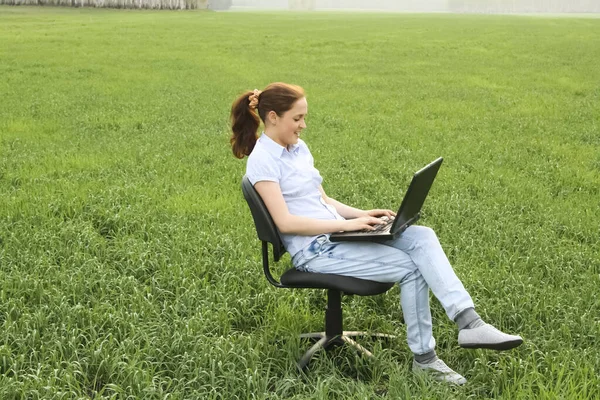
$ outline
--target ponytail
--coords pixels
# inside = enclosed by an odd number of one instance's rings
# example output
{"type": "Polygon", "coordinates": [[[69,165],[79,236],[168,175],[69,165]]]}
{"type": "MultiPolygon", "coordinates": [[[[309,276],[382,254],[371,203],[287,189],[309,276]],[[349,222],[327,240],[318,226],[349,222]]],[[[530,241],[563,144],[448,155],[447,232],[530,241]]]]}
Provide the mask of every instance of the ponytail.
{"type": "Polygon", "coordinates": [[[281,116],[293,107],[294,103],[305,96],[304,89],[299,86],[279,82],[275,82],[267,86],[262,92],[256,88],[254,91],[248,91],[243,94],[233,103],[231,111],[231,124],[232,134],[230,141],[234,155],[239,158],[250,155],[257,141],[257,132],[261,120],[265,123],[266,117],[269,112],[273,111],[279,116],[281,116]]]}
{"type": "Polygon", "coordinates": [[[255,92],[249,91],[243,94],[232,104],[231,115],[232,134],[230,141],[234,155],[240,159],[250,154],[256,144],[257,138],[257,131],[260,124],[260,120],[255,110],[250,108],[250,98],[255,92]]]}

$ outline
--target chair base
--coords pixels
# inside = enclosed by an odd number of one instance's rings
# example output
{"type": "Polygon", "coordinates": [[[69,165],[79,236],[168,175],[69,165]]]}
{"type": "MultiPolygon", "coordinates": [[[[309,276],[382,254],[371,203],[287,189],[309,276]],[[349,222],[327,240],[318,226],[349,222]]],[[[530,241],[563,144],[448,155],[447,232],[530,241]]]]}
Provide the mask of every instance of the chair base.
{"type": "Polygon", "coordinates": [[[394,339],[396,336],[387,334],[363,332],[357,331],[343,331],[341,335],[328,335],[324,332],[301,334],[300,337],[303,338],[316,339],[317,341],[300,359],[297,364],[299,371],[305,372],[314,354],[320,349],[326,350],[335,346],[344,345],[348,345],[354,348],[358,353],[372,359],[373,354],[368,350],[351,338],[354,337],[366,337],[390,339],[394,339]]]}

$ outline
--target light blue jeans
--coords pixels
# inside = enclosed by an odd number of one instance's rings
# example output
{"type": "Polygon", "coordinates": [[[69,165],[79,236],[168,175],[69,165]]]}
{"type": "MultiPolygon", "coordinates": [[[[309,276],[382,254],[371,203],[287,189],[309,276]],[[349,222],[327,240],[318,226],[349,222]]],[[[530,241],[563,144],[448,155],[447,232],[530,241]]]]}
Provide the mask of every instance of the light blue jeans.
{"type": "Polygon", "coordinates": [[[408,346],[414,354],[425,354],[435,349],[435,340],[432,333],[432,321],[429,303],[429,288],[440,302],[449,318],[454,321],[457,314],[466,309],[474,306],[472,299],[454,272],[446,256],[434,231],[427,227],[413,225],[408,228],[395,240],[376,242],[331,242],[326,235],[320,235],[309,245],[294,255],[292,261],[296,269],[309,272],[337,274],[381,282],[398,282],[401,289],[401,304],[407,328],[408,346]]]}

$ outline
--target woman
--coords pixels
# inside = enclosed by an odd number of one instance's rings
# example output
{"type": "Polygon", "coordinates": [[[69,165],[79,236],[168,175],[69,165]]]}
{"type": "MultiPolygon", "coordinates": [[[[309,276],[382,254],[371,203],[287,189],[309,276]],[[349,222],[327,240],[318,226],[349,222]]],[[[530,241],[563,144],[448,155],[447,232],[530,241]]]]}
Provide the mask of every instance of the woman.
{"type": "Polygon", "coordinates": [[[389,210],[377,209],[365,211],[348,206],[328,196],[321,185],[322,180],[307,146],[299,137],[306,127],[307,101],[302,87],[281,83],[272,83],[262,91],[246,92],[233,103],[231,114],[233,134],[231,140],[233,154],[239,158],[248,157],[246,174],[263,200],[273,219],[297,270],[344,275],[382,282],[398,282],[401,288],[401,304],[405,319],[409,347],[414,354],[413,370],[431,373],[438,380],[464,385],[466,379],[451,369],[436,356],[429,302],[429,288],[444,307],[447,316],[459,326],[458,341],[460,346],[470,348],[510,349],[523,343],[521,337],[504,333],[485,323],[475,311],[473,301],[454,272],[433,230],[420,226],[409,226],[398,239],[379,242],[330,242],[328,234],[339,231],[372,230],[374,225],[384,223],[383,219],[394,217],[395,213],[389,210]],[[264,133],[256,139],[261,119],[264,125],[264,133]]]}

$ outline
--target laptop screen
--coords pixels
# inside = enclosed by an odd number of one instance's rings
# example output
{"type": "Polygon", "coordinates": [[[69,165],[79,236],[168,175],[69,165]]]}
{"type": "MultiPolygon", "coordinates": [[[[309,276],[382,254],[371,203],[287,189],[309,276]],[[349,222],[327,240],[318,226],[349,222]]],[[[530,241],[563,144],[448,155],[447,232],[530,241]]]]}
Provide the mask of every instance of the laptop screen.
{"type": "Polygon", "coordinates": [[[444,158],[440,157],[418,171],[414,175],[400,207],[396,217],[392,226],[390,232],[394,233],[408,223],[412,223],[416,219],[418,219],[420,211],[423,205],[444,158]]]}

